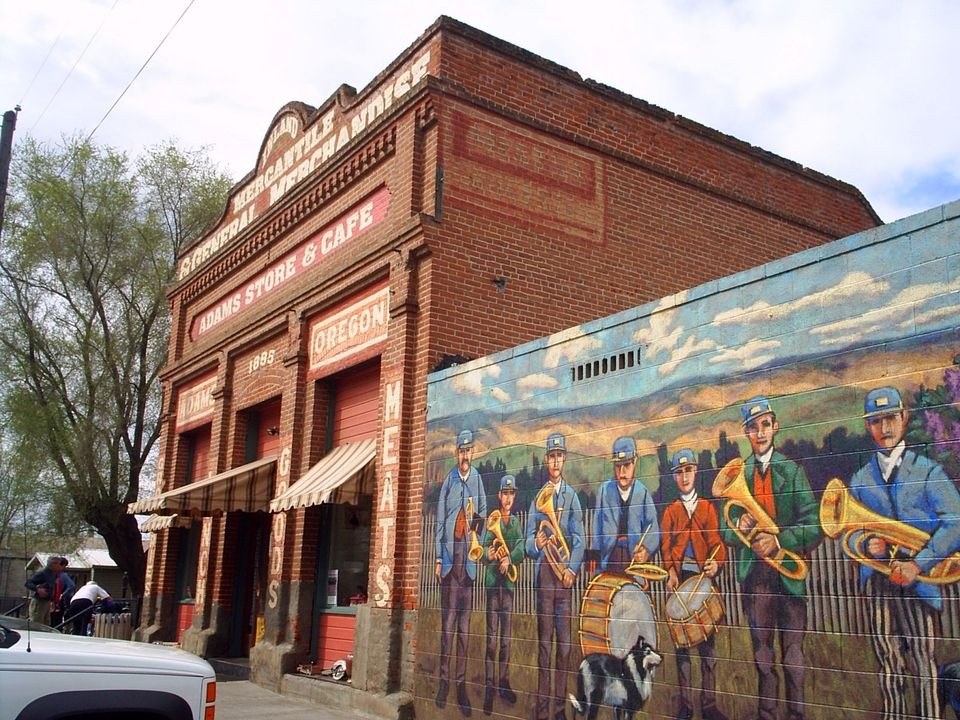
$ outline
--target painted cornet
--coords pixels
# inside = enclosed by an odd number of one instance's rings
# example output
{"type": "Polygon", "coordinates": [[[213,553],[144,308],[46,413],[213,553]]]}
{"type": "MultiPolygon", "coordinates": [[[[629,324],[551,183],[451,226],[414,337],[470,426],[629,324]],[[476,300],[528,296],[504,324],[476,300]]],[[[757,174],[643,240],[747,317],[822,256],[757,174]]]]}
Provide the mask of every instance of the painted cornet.
{"type": "MultiPolygon", "coordinates": [[[[488,515],[486,526],[488,531],[492,533],[494,537],[492,546],[495,550],[498,557],[509,557],[510,553],[510,549],[505,541],[502,531],[500,527],[501,521],[501,511],[495,510],[488,515]]],[[[507,577],[510,581],[515,583],[518,578],[518,569],[516,565],[510,562],[507,569],[507,577]]]]}

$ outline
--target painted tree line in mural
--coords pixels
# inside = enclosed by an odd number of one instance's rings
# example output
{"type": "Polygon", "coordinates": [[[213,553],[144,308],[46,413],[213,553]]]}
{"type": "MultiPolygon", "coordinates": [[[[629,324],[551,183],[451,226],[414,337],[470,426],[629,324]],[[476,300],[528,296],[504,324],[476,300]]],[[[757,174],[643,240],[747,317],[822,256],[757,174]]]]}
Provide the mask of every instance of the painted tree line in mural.
{"type": "MultiPolygon", "coordinates": [[[[905,438],[907,445],[923,447],[926,454],[943,466],[948,476],[960,481],[960,407],[960,368],[955,367],[945,370],[944,383],[932,388],[922,387],[912,395],[911,412],[905,438]]],[[[819,445],[809,440],[786,439],[778,445],[785,456],[801,461],[815,494],[819,497],[829,480],[835,477],[847,478],[863,465],[873,446],[867,433],[850,432],[846,427],[839,426],[827,433],[819,445]]],[[[510,469],[500,453],[492,451],[487,458],[475,465],[485,489],[496,488],[502,475],[509,471],[515,475],[518,488],[516,502],[518,508],[528,509],[546,475],[538,451],[531,453],[530,464],[510,469]]],[[[700,450],[697,455],[698,474],[697,489],[702,493],[707,493],[719,471],[729,460],[742,456],[740,446],[721,430],[718,434],[717,447],[700,450]]],[[[657,447],[659,485],[653,492],[654,503],[661,507],[676,498],[677,492],[672,480],[669,451],[666,442],[657,447]]],[[[429,484],[425,498],[425,507],[435,507],[441,487],[441,477],[429,484]]],[[[595,507],[596,493],[588,488],[577,490],[584,508],[595,507]]],[[[497,493],[487,490],[488,499],[497,493]]],[[[955,359],[960,366],[960,354],[955,359]]]]}
{"type": "Polygon", "coordinates": [[[486,630],[483,712],[490,714],[496,697],[509,706],[518,700],[509,680],[511,627],[518,566],[532,561],[537,597],[537,685],[533,700],[537,719],[566,717],[566,705],[593,718],[602,703],[632,715],[650,696],[655,668],[662,660],[655,647],[654,614],[646,591],[649,583],[664,581],[668,592],[667,623],[675,648],[680,693],[675,718],[693,717],[692,651],[700,656],[700,708],[704,720],[723,720],[716,692],[715,631],[724,614],[715,578],[725,563],[739,582],[754,651],[759,718],[778,718],[779,674],[784,677],[786,718],[804,718],[804,636],[806,632],[808,557],[826,534],[839,539],[845,552],[860,564],[860,598],[868,606],[885,718],[908,717],[908,682],[919,718],[940,718],[942,706],[960,696],[956,664],[937,669],[934,654],[942,586],[960,579],[960,495],[952,478],[960,477],[960,369],[949,368],[937,388],[921,387],[906,403],[897,388],[878,387],[865,394],[862,435],[838,426],[820,444],[782,439],[775,403],[760,395],[741,405],[742,427],[752,453],[743,459],[737,444],[720,432],[717,449],[657,449],[660,483],[654,494],[637,478],[637,446],[632,436],[617,437],[612,448],[613,475],[592,492],[575,490],[563,477],[569,438],[550,433],[539,459],[511,474],[501,457],[473,466],[474,433],[466,429],[457,434],[456,467],[428,490],[427,512],[435,508],[436,577],[440,586],[441,629],[436,706],[446,707],[454,655],[457,706],[465,717],[473,711],[466,680],[467,643],[475,582],[484,585],[486,630]],[[569,668],[573,618],[578,619],[582,662],[577,673],[569,668]],[[572,608],[574,583],[581,572],[594,570],[577,614],[572,608]],[[584,530],[584,508],[596,508],[591,537],[584,530]],[[529,508],[523,528],[516,511],[529,508]],[[779,636],[780,658],[776,657],[774,637],[779,636]],[[662,566],[652,562],[659,549],[662,566]]]}

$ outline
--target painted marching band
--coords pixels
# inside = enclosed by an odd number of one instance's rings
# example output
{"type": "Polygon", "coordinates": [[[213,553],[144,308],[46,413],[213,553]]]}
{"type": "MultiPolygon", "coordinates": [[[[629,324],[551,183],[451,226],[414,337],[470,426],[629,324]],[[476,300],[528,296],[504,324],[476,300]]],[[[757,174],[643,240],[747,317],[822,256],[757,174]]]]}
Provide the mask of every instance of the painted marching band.
{"type": "Polygon", "coordinates": [[[537,687],[533,701],[536,720],[563,720],[568,701],[577,713],[601,703],[617,705],[629,718],[649,696],[653,668],[659,663],[655,613],[648,594],[650,582],[666,582],[665,620],[674,647],[679,691],[674,718],[693,718],[695,707],[691,655],[695,649],[700,661],[700,716],[705,720],[726,720],[716,694],[716,631],[725,615],[716,577],[727,566],[739,583],[754,653],[758,718],[803,718],[808,557],[824,535],[838,540],[844,553],[859,564],[861,597],[869,611],[885,718],[913,717],[905,698],[914,697],[918,717],[941,718],[934,653],[934,621],[942,606],[941,586],[960,581],[960,494],[941,466],[905,445],[908,411],[897,388],[883,387],[868,391],[864,403],[864,426],[875,447],[869,462],[847,481],[832,479],[818,502],[802,467],[775,449],[779,423],[769,398],[758,396],[741,405],[742,428],[753,452],[745,459],[735,458],[719,470],[711,490],[717,505],[697,493],[698,457],[687,447],[672,453],[670,467],[678,495],[658,516],[651,494],[636,476],[637,446],[633,437],[617,437],[612,446],[613,475],[599,486],[594,533],[587,539],[580,498],[562,474],[568,448],[564,434],[549,434],[544,450],[545,481],[530,506],[524,528],[516,514],[517,478],[507,473],[499,479],[496,508],[488,509],[482,480],[472,464],[474,437],[469,429],[457,435],[457,464],[441,485],[435,539],[437,576],[441,589],[441,628],[437,708],[445,707],[450,686],[450,662],[456,638],[456,702],[464,717],[473,713],[466,682],[467,643],[474,582],[480,576],[486,599],[486,634],[484,714],[491,715],[496,697],[510,706],[518,700],[510,681],[511,621],[519,572],[532,572],[537,602],[537,687]],[[577,613],[573,609],[575,580],[582,571],[592,572],[577,613]],[[583,660],[579,673],[570,667],[574,616],[583,660]],[[784,679],[785,706],[779,710],[779,675],[784,679]],[[774,637],[779,633],[779,672],[774,637]],[[909,681],[916,682],[912,695],[904,691],[909,681]],[[653,562],[659,549],[662,565],[653,562]]]}

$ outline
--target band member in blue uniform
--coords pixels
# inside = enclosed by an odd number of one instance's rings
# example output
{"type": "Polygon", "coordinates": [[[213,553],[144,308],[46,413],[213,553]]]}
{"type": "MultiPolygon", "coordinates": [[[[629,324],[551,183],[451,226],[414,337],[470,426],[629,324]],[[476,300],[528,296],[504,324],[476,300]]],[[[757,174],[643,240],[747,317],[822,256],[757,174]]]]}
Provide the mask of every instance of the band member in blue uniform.
{"type": "Polygon", "coordinates": [[[563,478],[562,471],[566,455],[565,437],[557,432],[548,436],[544,461],[547,481],[530,508],[525,529],[526,554],[535,560],[534,574],[538,601],[538,694],[536,708],[536,720],[550,720],[550,699],[554,700],[553,717],[557,720],[564,720],[570,666],[573,585],[581,566],[585,550],[583,513],[577,493],[563,478]],[[555,669],[551,670],[551,650],[556,641],[555,669]],[[542,496],[543,504],[537,505],[542,496]]]}
{"type": "Polygon", "coordinates": [[[457,464],[444,479],[440,491],[435,539],[436,559],[435,574],[440,582],[441,598],[441,630],[438,689],[435,701],[438,708],[445,707],[449,686],[450,651],[454,633],[457,637],[456,666],[457,701],[462,714],[469,716],[472,710],[466,686],[466,666],[469,626],[473,605],[473,587],[477,574],[477,561],[482,555],[482,548],[476,560],[470,557],[471,544],[479,548],[478,535],[482,535],[486,512],[486,499],[480,475],[472,465],[474,441],[471,430],[463,430],[457,435],[456,450],[457,464]]]}
{"type": "Polygon", "coordinates": [[[637,462],[636,442],[632,437],[618,437],[612,447],[613,476],[602,484],[598,494],[597,528],[595,541],[601,557],[599,568],[622,574],[631,563],[648,563],[659,547],[660,535],[656,512],[651,495],[643,483],[636,480],[635,473],[637,462]]]}
{"type": "Polygon", "coordinates": [[[882,670],[879,675],[886,719],[915,717],[907,712],[905,687],[907,672],[916,677],[916,717],[941,718],[936,686],[936,668],[934,658],[935,619],[942,606],[942,595],[938,585],[922,581],[921,574],[926,574],[943,559],[960,550],[960,494],[941,466],[907,446],[904,439],[908,418],[900,393],[892,386],[870,390],[865,399],[864,414],[866,429],[876,448],[868,463],[852,476],[849,486],[853,498],[882,516],[922,530],[931,537],[916,554],[903,553],[878,535],[867,540],[866,553],[889,564],[890,574],[884,574],[861,564],[861,585],[870,607],[873,646],[882,670]]]}

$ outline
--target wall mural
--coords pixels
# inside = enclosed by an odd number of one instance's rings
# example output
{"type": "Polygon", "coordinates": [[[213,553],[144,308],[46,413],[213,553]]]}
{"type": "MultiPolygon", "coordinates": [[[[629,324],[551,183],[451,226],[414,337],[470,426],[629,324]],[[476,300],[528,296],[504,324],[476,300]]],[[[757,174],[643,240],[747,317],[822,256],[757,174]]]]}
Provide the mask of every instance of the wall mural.
{"type": "Polygon", "coordinates": [[[730,279],[632,310],[430,378],[423,542],[423,572],[417,643],[417,700],[423,717],[479,714],[544,719],[584,715],[725,718],[944,718],[960,701],[960,348],[960,222],[939,222],[906,236],[894,224],[730,279]]]}

